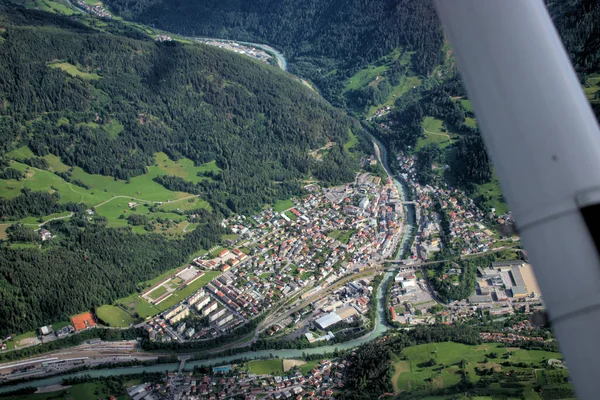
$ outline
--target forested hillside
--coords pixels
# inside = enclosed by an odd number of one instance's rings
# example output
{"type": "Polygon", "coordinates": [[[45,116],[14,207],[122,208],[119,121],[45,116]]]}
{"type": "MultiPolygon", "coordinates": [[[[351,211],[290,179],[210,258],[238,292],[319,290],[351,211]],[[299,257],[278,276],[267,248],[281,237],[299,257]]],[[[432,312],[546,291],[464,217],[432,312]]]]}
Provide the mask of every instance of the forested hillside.
{"type": "Polygon", "coordinates": [[[108,0],[107,4],[123,17],[189,36],[209,36],[266,42],[283,50],[290,64],[290,70],[313,81],[327,99],[337,105],[343,105],[343,82],[359,69],[399,47],[416,52],[412,65],[416,73],[426,75],[442,61],[443,34],[431,0],[309,0],[300,2],[291,0],[257,0],[253,1],[233,0],[108,0]]]}
{"type": "MultiPolygon", "coordinates": [[[[138,235],[127,229],[110,229],[105,227],[101,220],[91,223],[86,220],[86,213],[76,215],[69,221],[54,221],[45,226],[57,236],[41,249],[21,249],[0,245],[0,336],[26,331],[34,330],[40,326],[61,320],[66,320],[73,314],[109,303],[136,291],[138,282],[153,278],[166,270],[186,262],[190,254],[200,248],[209,248],[218,243],[224,231],[216,218],[208,218],[205,224],[178,240],[169,240],[158,234],[138,235]]],[[[15,226],[9,232],[9,237],[17,241],[32,240],[32,229],[15,226]]]]}
{"type": "MultiPolygon", "coordinates": [[[[82,167],[86,172],[126,179],[142,174],[154,163],[153,154],[162,150],[175,160],[184,156],[199,164],[215,160],[222,172],[201,181],[195,191],[204,195],[214,208],[221,211],[249,212],[273,201],[300,192],[295,181],[319,169],[319,176],[326,182],[339,182],[347,176],[323,173],[309,156],[309,151],[330,141],[345,143],[352,122],[322,99],[275,68],[213,48],[176,42],[158,43],[149,38],[141,40],[98,32],[69,19],[21,9],[4,4],[0,9],[3,40],[0,49],[0,114],[8,118],[0,119],[0,141],[5,152],[16,140],[28,144],[38,157],[50,153],[60,156],[66,165],[82,167]]],[[[354,168],[344,160],[349,155],[345,152],[335,161],[354,168]]]]}

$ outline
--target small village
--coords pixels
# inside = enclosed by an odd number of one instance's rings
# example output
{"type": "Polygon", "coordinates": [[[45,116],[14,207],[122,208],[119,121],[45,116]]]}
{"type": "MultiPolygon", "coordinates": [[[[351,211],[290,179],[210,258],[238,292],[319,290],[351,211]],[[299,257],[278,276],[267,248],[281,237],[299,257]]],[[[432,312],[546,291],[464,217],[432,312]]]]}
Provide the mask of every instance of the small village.
{"type": "Polygon", "coordinates": [[[90,4],[84,0],[74,0],[73,3],[78,7],[82,9],[88,13],[100,18],[108,19],[112,19],[112,14],[103,6],[101,2],[94,4],[90,4]]]}
{"type": "MultiPolygon", "coordinates": [[[[369,309],[372,274],[334,287],[342,278],[358,273],[393,256],[398,246],[402,232],[403,207],[397,189],[389,180],[382,184],[381,178],[367,174],[359,174],[354,183],[337,188],[323,189],[313,184],[307,186],[308,196],[290,203],[290,207],[279,212],[270,208],[253,217],[235,216],[222,223],[239,236],[232,244],[233,250],[223,249],[216,254],[200,257],[176,274],[175,278],[189,284],[203,275],[204,271],[220,271],[221,275],[181,303],[148,321],[145,326],[151,339],[162,342],[210,339],[226,333],[271,309],[283,301],[294,299],[287,310],[278,314],[264,334],[271,336],[293,338],[304,336],[310,342],[333,339],[334,335],[326,329],[339,321],[358,322],[369,309]]],[[[173,278],[168,278],[142,293],[142,297],[153,304],[159,304],[173,293],[169,285],[173,278]]]]}
{"type": "Polygon", "coordinates": [[[235,52],[235,53],[247,56],[268,64],[271,62],[272,56],[265,51],[250,45],[242,44],[227,40],[211,39],[199,39],[198,41],[203,44],[216,47],[227,50],[235,52]]]}
{"type": "Polygon", "coordinates": [[[292,400],[311,399],[332,399],[333,393],[344,387],[343,380],[345,370],[349,365],[348,360],[335,360],[325,359],[309,364],[305,361],[293,360],[267,360],[269,364],[276,363],[283,365],[282,376],[268,374],[250,373],[252,363],[263,363],[261,360],[250,362],[250,366],[242,364],[226,365],[212,368],[211,374],[203,374],[196,371],[189,373],[168,373],[160,382],[146,383],[134,386],[127,389],[130,398],[134,400],[180,400],[242,398],[247,400],[262,399],[288,399],[292,400]],[[312,369],[306,371],[305,365],[315,365],[312,369]]]}

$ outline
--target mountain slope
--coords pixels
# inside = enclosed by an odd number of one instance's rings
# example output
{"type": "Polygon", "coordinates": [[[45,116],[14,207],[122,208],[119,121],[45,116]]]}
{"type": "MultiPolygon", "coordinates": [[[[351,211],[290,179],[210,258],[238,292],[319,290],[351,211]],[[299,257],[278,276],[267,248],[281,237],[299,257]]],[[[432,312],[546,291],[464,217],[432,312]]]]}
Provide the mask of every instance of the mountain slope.
{"type": "Polygon", "coordinates": [[[290,70],[313,81],[327,99],[337,105],[344,103],[341,93],[343,86],[342,82],[363,66],[387,54],[399,46],[417,52],[411,65],[417,73],[425,75],[442,61],[443,34],[431,1],[413,0],[309,0],[300,2],[291,0],[256,0],[252,1],[230,0],[107,0],[107,4],[116,12],[125,17],[167,30],[191,36],[208,36],[265,42],[278,47],[284,51],[290,64],[290,70]]]}
{"type": "MultiPolygon", "coordinates": [[[[217,209],[247,212],[298,191],[295,181],[317,170],[308,152],[330,141],[341,143],[346,142],[351,121],[316,95],[275,68],[214,48],[175,42],[160,43],[101,33],[69,19],[44,16],[40,13],[4,5],[0,11],[4,38],[0,50],[0,114],[10,118],[0,118],[0,138],[6,152],[16,140],[28,144],[36,155],[57,154],[68,166],[79,166],[88,172],[125,179],[145,173],[146,167],[154,163],[153,154],[162,150],[175,160],[184,156],[199,164],[215,160],[222,171],[219,175],[201,180],[193,192],[202,194],[217,209]],[[37,27],[28,26],[30,20],[36,20],[37,27]]],[[[347,177],[329,175],[333,182],[347,177]]]]}

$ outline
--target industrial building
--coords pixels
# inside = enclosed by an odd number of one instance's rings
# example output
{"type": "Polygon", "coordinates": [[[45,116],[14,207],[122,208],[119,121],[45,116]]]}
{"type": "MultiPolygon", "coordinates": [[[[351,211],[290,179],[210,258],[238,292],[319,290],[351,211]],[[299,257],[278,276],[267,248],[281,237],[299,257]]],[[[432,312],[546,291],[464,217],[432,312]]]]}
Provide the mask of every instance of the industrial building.
{"type": "Polygon", "coordinates": [[[332,312],[316,320],[315,321],[315,325],[322,329],[326,329],[330,326],[342,320],[338,314],[334,312],[332,312]]]}

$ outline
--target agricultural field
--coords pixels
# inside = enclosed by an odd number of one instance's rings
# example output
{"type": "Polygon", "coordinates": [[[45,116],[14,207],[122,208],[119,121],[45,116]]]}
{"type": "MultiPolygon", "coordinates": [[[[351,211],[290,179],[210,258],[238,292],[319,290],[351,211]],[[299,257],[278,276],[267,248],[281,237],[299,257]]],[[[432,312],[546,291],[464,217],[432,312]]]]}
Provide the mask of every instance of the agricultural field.
{"type": "Polygon", "coordinates": [[[134,318],[130,314],[126,312],[122,309],[118,307],[110,305],[105,305],[96,309],[96,315],[109,326],[114,327],[121,327],[125,328],[130,326],[130,324],[134,322],[134,318]]]}
{"type": "Polygon", "coordinates": [[[89,73],[79,70],[76,66],[66,62],[54,62],[48,64],[47,63],[48,67],[62,70],[63,71],[74,77],[79,77],[85,80],[97,80],[102,78],[94,73],[89,73]]]}
{"type": "Polygon", "coordinates": [[[279,359],[273,359],[271,360],[257,360],[248,362],[248,372],[252,374],[263,375],[276,375],[283,376],[283,360],[279,359]]]}
{"type": "MultiPolygon", "coordinates": [[[[468,375],[468,379],[475,383],[482,378],[477,374],[476,369],[500,372],[510,374],[513,370],[520,387],[503,392],[506,394],[525,395],[529,398],[539,398],[533,390],[538,384],[543,386],[568,387],[564,382],[567,375],[566,370],[547,370],[547,359],[563,359],[560,353],[549,352],[538,350],[525,350],[517,348],[507,348],[497,344],[484,344],[477,346],[471,346],[450,342],[419,345],[406,348],[393,359],[394,371],[392,381],[395,392],[409,391],[414,394],[424,396],[437,390],[451,387],[461,382],[462,376],[461,367],[468,375]],[[525,363],[529,367],[503,366],[502,362],[519,363],[525,363]]],[[[489,387],[496,388],[502,393],[501,383],[494,383],[489,387]]]]}

